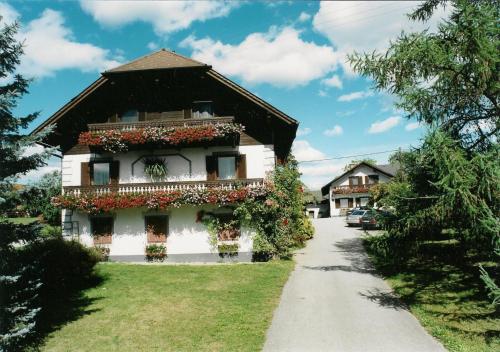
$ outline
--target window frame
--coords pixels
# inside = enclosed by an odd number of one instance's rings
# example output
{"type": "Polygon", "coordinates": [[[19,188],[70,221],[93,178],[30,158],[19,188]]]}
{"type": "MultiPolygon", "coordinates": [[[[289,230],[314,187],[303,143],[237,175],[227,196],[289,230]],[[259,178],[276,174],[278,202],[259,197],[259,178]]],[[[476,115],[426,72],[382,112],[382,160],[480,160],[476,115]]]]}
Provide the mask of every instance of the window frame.
{"type": "Polygon", "coordinates": [[[93,244],[96,245],[108,245],[112,244],[112,240],[114,232],[114,227],[115,217],[112,215],[102,215],[100,216],[92,216],[89,218],[90,226],[90,233],[93,239],[93,244]],[[95,229],[95,225],[94,221],[98,220],[102,220],[105,219],[110,219],[111,223],[111,233],[107,236],[97,236],[101,238],[105,237],[109,237],[109,241],[96,241],[96,237],[97,238],[94,234],[95,229]]]}
{"type": "Polygon", "coordinates": [[[193,101],[191,105],[191,109],[192,113],[191,116],[196,119],[211,118],[215,117],[214,108],[214,102],[211,100],[201,100],[197,101],[193,101]],[[209,104],[210,106],[210,110],[209,117],[203,117],[199,111],[195,110],[195,108],[197,104],[209,104]]]}
{"type": "Polygon", "coordinates": [[[90,164],[90,184],[93,186],[106,186],[111,185],[112,177],[111,173],[112,165],[113,160],[97,160],[95,161],[91,161],[90,164]],[[94,177],[94,165],[97,164],[108,164],[108,183],[106,184],[95,184],[94,177]]]}
{"type": "MultiPolygon", "coordinates": [[[[146,240],[147,244],[157,244],[166,243],[169,235],[169,227],[170,223],[168,214],[145,214],[144,217],[144,230],[146,234],[146,240]],[[164,238],[163,240],[150,240],[150,236],[148,233],[148,218],[164,218],[166,222],[166,227],[165,231],[164,238]]],[[[153,234],[152,236],[157,237],[161,237],[158,235],[153,234]]]]}

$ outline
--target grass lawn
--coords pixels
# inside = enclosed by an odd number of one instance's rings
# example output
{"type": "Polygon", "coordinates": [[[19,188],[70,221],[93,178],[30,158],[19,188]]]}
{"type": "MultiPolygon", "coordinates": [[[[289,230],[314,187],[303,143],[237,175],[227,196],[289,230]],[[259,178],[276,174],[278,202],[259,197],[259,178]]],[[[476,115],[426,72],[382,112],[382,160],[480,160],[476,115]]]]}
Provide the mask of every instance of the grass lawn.
{"type": "Polygon", "coordinates": [[[18,224],[29,224],[39,220],[37,217],[19,217],[17,218],[0,218],[0,220],[6,220],[13,223],[18,224]]]}
{"type": "Polygon", "coordinates": [[[43,351],[257,351],[262,348],[266,331],[271,321],[273,312],[278,304],[282,288],[295,264],[291,261],[275,261],[270,263],[196,266],[142,265],[108,263],[100,264],[97,271],[104,278],[100,284],[85,291],[78,301],[79,307],[73,309],[69,316],[67,307],[52,312],[57,319],[64,314],[66,319],[49,333],[42,346],[43,351]]]}
{"type": "Polygon", "coordinates": [[[391,286],[427,330],[431,334],[441,341],[448,350],[473,352],[478,351],[500,351],[500,314],[489,302],[484,291],[484,285],[480,279],[477,266],[473,265],[475,261],[472,257],[469,262],[457,260],[456,258],[464,258],[458,254],[459,249],[456,243],[446,241],[429,243],[422,248],[418,257],[410,259],[404,267],[396,268],[383,263],[374,253],[370,253],[377,267],[384,275],[391,286]]]}

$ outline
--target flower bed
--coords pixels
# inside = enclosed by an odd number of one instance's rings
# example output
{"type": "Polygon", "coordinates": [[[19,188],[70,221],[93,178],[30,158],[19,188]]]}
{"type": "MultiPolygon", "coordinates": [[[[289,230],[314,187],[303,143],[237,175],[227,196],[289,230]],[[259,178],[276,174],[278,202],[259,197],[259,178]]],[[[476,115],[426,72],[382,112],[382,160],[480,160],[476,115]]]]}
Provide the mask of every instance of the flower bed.
{"type": "Polygon", "coordinates": [[[172,191],[160,191],[148,193],[127,193],[121,194],[113,192],[105,194],[98,195],[91,193],[85,193],[79,196],[65,195],[54,197],[52,201],[54,205],[63,208],[77,210],[89,213],[109,212],[118,209],[145,207],[152,209],[165,209],[171,207],[179,207],[183,205],[195,205],[210,204],[223,205],[242,201],[246,199],[255,199],[266,196],[270,190],[271,185],[266,183],[260,186],[255,186],[251,187],[243,186],[230,190],[221,187],[217,187],[202,189],[194,188],[172,191]]]}
{"type": "Polygon", "coordinates": [[[82,132],[79,137],[79,143],[85,145],[97,147],[98,146],[113,153],[127,151],[130,145],[138,145],[150,143],[158,143],[175,146],[189,143],[209,141],[220,139],[243,132],[244,128],[241,124],[231,123],[217,123],[211,124],[194,126],[160,127],[148,127],[132,130],[109,130],[82,132]]]}

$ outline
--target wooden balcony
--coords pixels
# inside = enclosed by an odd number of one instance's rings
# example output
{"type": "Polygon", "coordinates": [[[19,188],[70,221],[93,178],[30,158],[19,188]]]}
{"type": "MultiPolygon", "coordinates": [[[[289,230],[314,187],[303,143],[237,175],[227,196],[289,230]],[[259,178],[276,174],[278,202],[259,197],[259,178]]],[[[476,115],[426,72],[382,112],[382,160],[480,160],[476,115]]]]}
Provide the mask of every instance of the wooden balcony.
{"type": "Polygon", "coordinates": [[[205,181],[191,181],[169,182],[147,183],[127,183],[115,185],[93,186],[63,186],[63,194],[66,195],[78,196],[90,193],[97,195],[101,195],[110,193],[127,194],[141,194],[162,191],[176,191],[190,189],[196,189],[200,190],[212,188],[221,188],[225,190],[232,190],[243,186],[252,188],[262,187],[264,184],[264,179],[260,178],[254,179],[241,179],[227,180],[205,181]]]}
{"type": "Polygon", "coordinates": [[[234,117],[230,116],[226,117],[215,117],[209,118],[187,119],[174,119],[154,120],[130,122],[118,122],[100,123],[88,124],[89,131],[118,130],[126,131],[139,129],[147,127],[163,127],[196,126],[209,125],[219,123],[230,123],[234,122],[234,117]]]}
{"type": "Polygon", "coordinates": [[[363,184],[359,185],[347,185],[337,186],[332,188],[332,193],[335,194],[341,194],[362,193],[368,193],[370,189],[371,188],[378,184],[363,184]]]}

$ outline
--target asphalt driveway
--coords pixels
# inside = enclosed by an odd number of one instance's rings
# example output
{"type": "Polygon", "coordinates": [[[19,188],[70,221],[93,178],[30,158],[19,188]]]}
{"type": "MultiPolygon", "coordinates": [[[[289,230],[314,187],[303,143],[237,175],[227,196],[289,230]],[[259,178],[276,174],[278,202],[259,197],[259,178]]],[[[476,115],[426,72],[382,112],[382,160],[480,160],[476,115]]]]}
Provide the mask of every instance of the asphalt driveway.
{"type": "Polygon", "coordinates": [[[309,242],[306,248],[298,252],[296,256],[297,265],[284,288],[279,306],[275,312],[272,323],[267,335],[264,351],[304,351],[313,352],[317,351],[366,352],[372,351],[395,352],[412,352],[445,351],[443,347],[423,329],[416,319],[392,293],[388,285],[377,274],[370,264],[361,242],[362,231],[357,228],[346,228],[343,218],[314,219],[316,231],[315,238],[309,242]]]}

